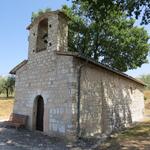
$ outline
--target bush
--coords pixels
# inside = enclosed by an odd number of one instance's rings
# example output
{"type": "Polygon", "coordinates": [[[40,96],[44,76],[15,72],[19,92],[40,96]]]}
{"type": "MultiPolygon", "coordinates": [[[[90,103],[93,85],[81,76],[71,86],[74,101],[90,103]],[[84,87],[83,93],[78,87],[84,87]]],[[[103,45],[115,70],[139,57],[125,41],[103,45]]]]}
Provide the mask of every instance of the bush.
{"type": "Polygon", "coordinates": [[[147,97],[145,95],[144,98],[145,102],[147,99],[147,97]]]}

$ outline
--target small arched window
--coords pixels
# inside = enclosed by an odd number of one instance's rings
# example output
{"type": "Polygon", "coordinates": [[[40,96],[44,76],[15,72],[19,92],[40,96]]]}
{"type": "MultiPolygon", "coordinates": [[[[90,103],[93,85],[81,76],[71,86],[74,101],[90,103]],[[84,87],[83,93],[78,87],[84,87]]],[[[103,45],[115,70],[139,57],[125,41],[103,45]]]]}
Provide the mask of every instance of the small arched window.
{"type": "Polygon", "coordinates": [[[39,23],[38,28],[37,41],[37,45],[36,52],[39,52],[47,49],[48,39],[48,19],[46,19],[48,18],[44,19],[39,23]]]}

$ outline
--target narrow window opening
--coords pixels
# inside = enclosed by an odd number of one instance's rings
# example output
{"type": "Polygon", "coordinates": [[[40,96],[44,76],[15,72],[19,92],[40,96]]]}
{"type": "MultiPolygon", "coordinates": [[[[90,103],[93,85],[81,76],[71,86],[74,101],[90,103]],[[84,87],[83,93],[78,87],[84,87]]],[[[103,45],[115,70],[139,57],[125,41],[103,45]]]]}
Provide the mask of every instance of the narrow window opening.
{"type": "Polygon", "coordinates": [[[47,49],[48,37],[48,19],[45,19],[41,21],[38,26],[37,42],[37,47],[36,52],[39,52],[47,49]]]}
{"type": "Polygon", "coordinates": [[[131,94],[133,94],[133,88],[131,86],[130,89],[131,94]]]}
{"type": "Polygon", "coordinates": [[[51,28],[52,26],[50,23],[49,27],[51,28]]]}

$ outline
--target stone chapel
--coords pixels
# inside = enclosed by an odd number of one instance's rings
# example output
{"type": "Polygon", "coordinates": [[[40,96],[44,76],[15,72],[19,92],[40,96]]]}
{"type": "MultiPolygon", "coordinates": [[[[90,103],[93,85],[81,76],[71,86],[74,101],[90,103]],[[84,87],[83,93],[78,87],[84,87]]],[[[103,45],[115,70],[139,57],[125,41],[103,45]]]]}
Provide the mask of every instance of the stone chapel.
{"type": "Polygon", "coordinates": [[[27,28],[29,31],[29,41],[28,60],[25,60],[12,69],[10,73],[16,75],[15,96],[14,113],[26,115],[28,116],[27,128],[31,130],[38,130],[50,136],[61,136],[69,138],[86,137],[104,134],[108,135],[113,131],[129,126],[134,122],[141,120],[143,118],[144,106],[144,97],[143,92],[145,84],[125,74],[110,68],[78,54],[77,52],[68,52],[68,23],[69,19],[62,11],[53,11],[42,14],[33,21],[27,28]]]}

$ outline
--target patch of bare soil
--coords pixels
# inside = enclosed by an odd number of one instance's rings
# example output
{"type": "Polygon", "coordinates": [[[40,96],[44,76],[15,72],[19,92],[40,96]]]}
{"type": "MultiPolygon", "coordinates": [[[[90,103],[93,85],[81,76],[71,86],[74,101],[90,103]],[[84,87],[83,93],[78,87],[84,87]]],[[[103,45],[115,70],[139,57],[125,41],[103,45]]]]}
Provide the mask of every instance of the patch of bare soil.
{"type": "Polygon", "coordinates": [[[92,140],[86,141],[88,140],[84,141],[82,140],[71,142],[68,140],[64,138],[53,137],[47,136],[43,134],[40,132],[32,132],[28,130],[24,129],[20,129],[16,130],[15,128],[6,127],[5,123],[4,122],[0,122],[0,150],[92,150],[92,145],[95,144],[95,141],[90,141],[92,140]]]}
{"type": "Polygon", "coordinates": [[[0,150],[66,150],[67,148],[64,141],[62,139],[56,138],[51,138],[40,133],[36,132],[31,132],[27,130],[20,129],[18,130],[11,128],[4,128],[1,124],[0,131],[0,150]]]}
{"type": "Polygon", "coordinates": [[[0,97],[0,120],[8,120],[10,115],[11,114],[13,110],[14,100],[13,98],[8,98],[0,97]]]}

